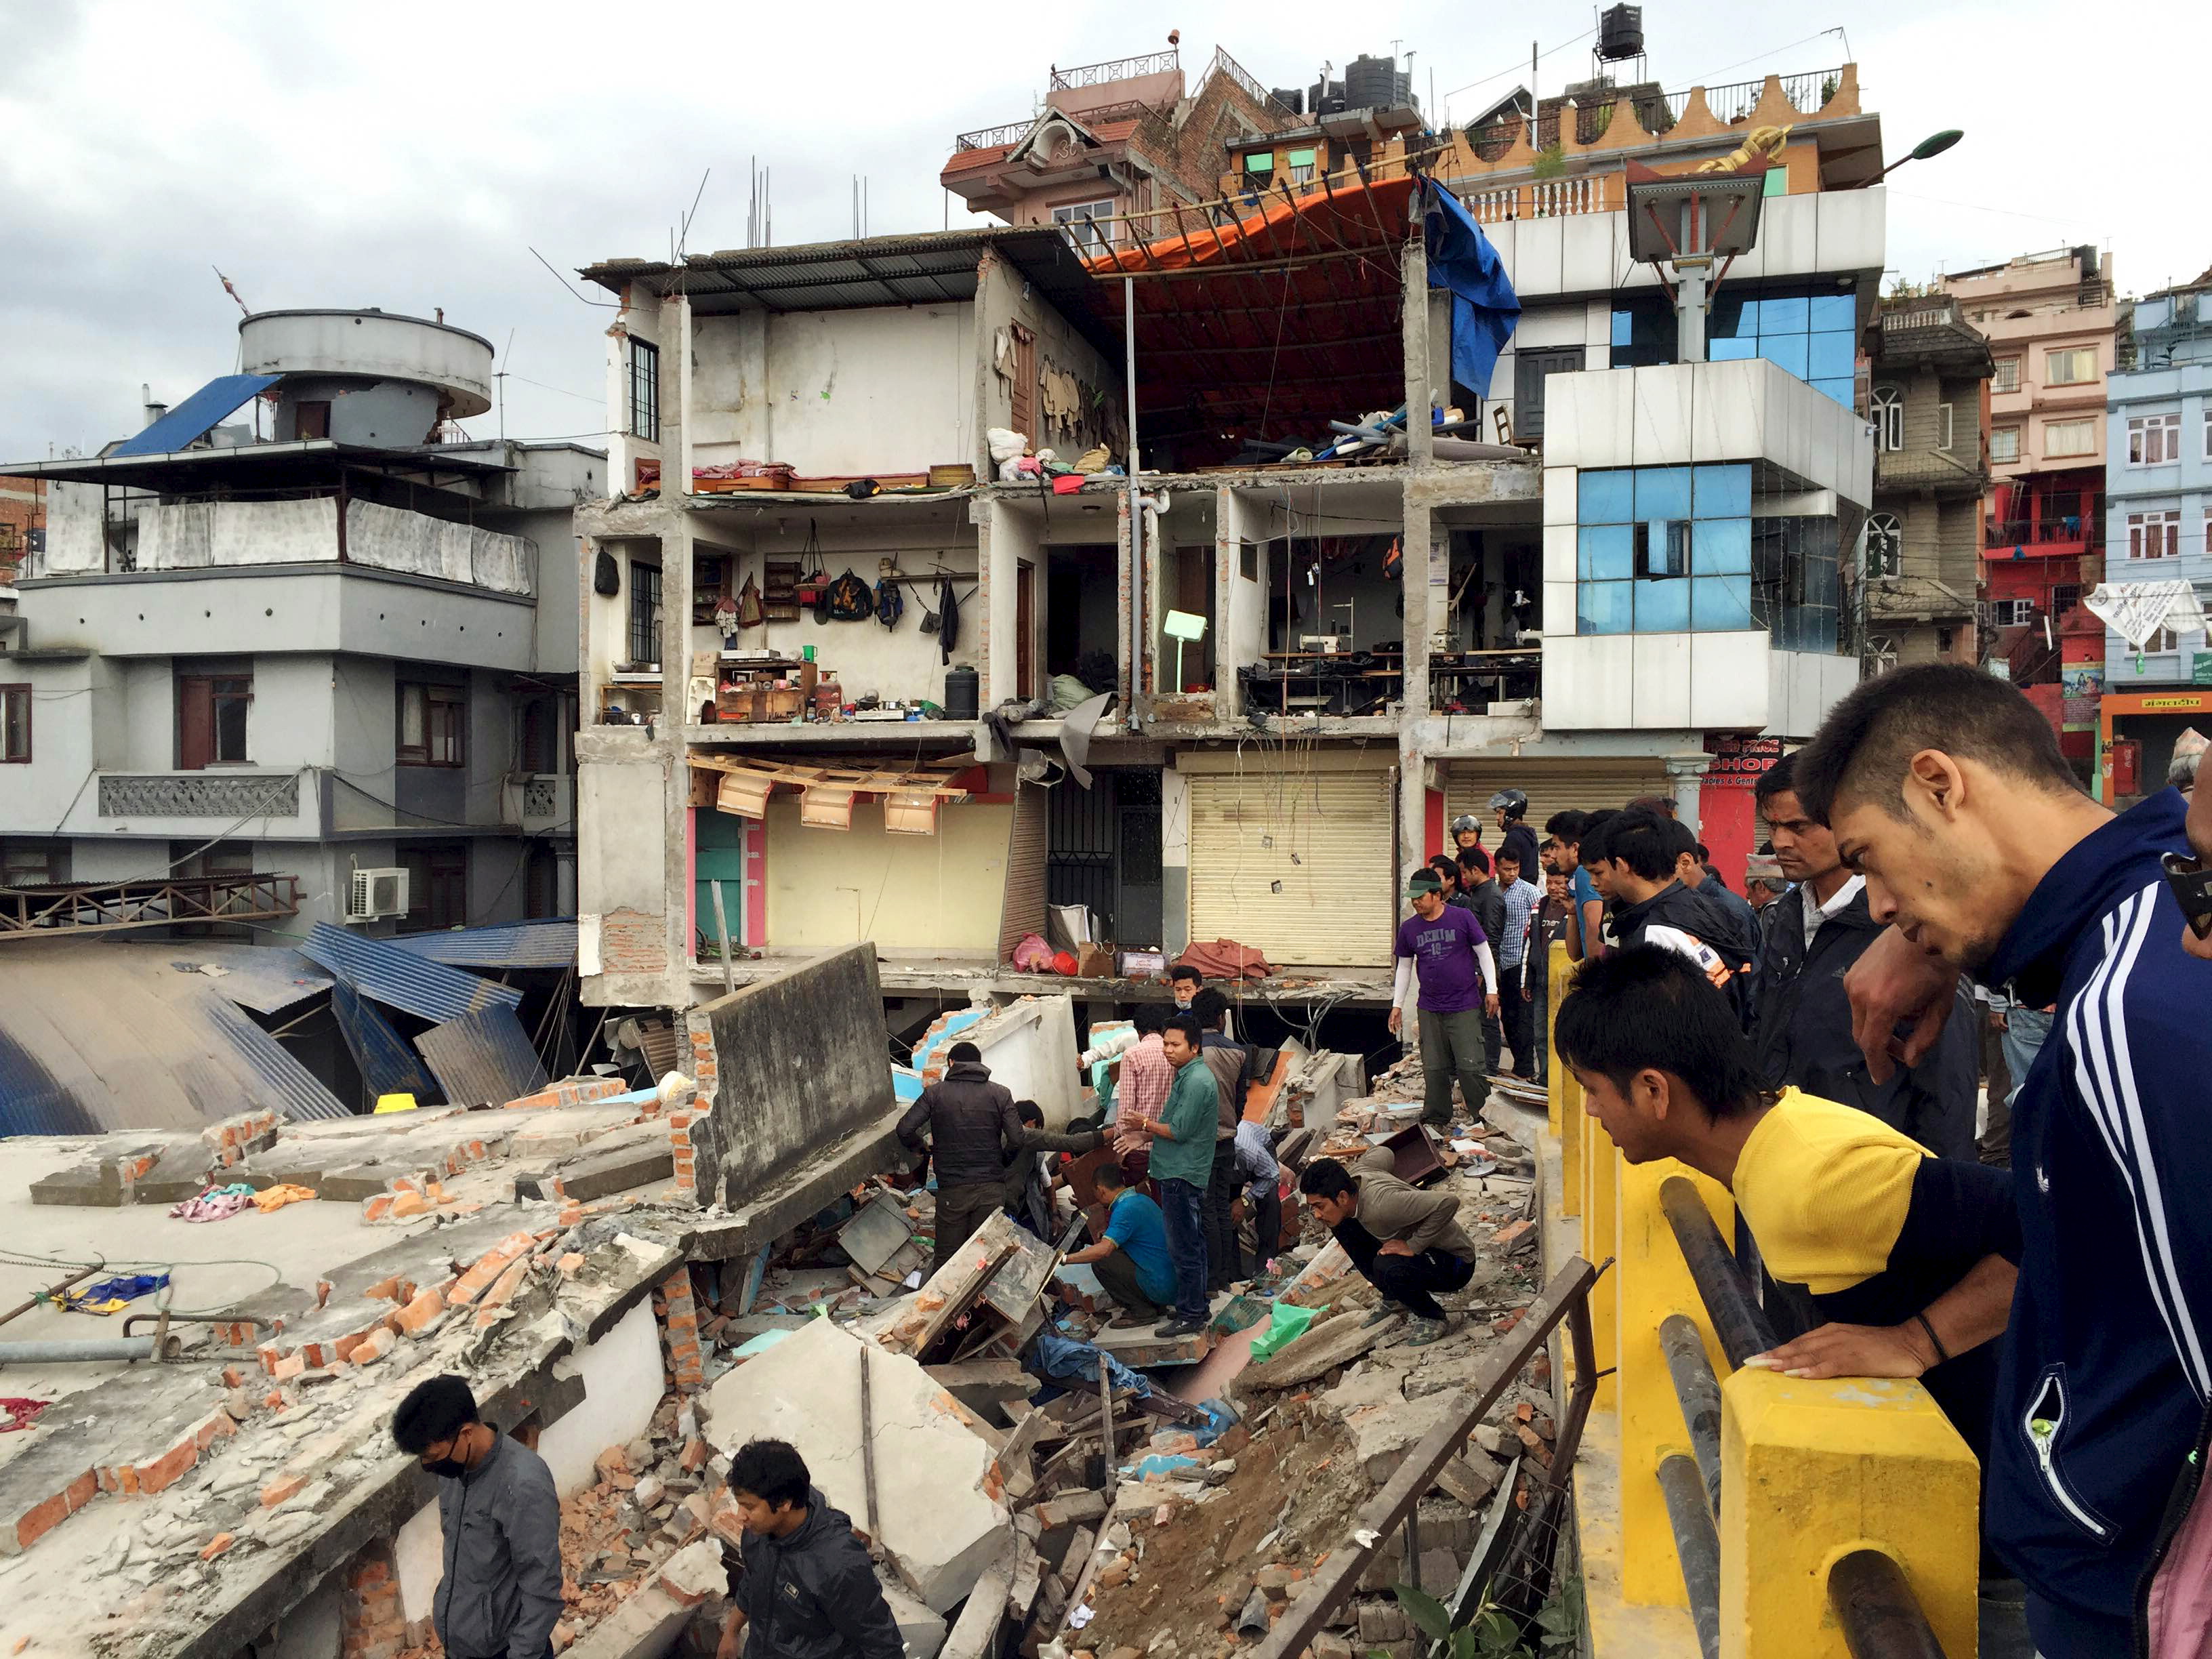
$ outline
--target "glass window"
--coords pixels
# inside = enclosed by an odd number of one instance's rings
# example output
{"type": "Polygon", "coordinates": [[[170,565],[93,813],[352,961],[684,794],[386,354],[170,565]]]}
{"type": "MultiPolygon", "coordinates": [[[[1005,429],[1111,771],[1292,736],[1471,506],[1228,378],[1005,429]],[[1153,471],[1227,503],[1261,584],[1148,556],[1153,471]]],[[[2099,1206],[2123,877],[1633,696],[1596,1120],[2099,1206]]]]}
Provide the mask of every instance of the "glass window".
{"type": "Polygon", "coordinates": [[[1691,524],[1686,520],[1641,521],[1634,526],[1635,574],[1641,580],[1686,576],[1690,569],[1691,524]]]}
{"type": "Polygon", "coordinates": [[[659,441],[659,353],[657,345],[633,337],[629,342],[628,416],[629,433],[648,441],[659,441]]]}
{"type": "Polygon", "coordinates": [[[1803,334],[1810,329],[1809,301],[1806,295],[1770,297],[1761,301],[1759,331],[1762,336],[1789,333],[1803,334]]]}
{"type": "Polygon", "coordinates": [[[1684,632],[1690,629],[1690,581],[1684,577],[1634,583],[1635,628],[1639,632],[1684,632]]]}
{"type": "Polygon", "coordinates": [[[1809,329],[1814,332],[1838,331],[1855,334],[1856,328],[1856,297],[1850,293],[1832,292],[1812,295],[1809,301],[1809,329]]]}
{"type": "Polygon", "coordinates": [[[0,763],[28,763],[32,758],[33,690],[30,684],[23,683],[0,687],[0,763]]]}
{"type": "Polygon", "coordinates": [[[1872,423],[1875,428],[1875,447],[1878,452],[1893,453],[1904,447],[1904,407],[1902,395],[1895,387],[1880,385],[1874,388],[1871,396],[1872,423]]]}
{"type": "Polygon", "coordinates": [[[2052,386],[2082,384],[2094,381],[2097,377],[2097,355],[2094,348],[2072,348],[2048,352],[2046,356],[2046,383],[2052,386]]]}
{"type": "Polygon", "coordinates": [[[1585,581],[1577,586],[1577,632],[1583,635],[1618,634],[1633,631],[1631,593],[1635,585],[1628,581],[1585,581]]]}
{"type": "Polygon", "coordinates": [[[1632,526],[1624,525],[1583,526],[1578,532],[1577,576],[1584,582],[1625,580],[1633,574],[1632,526]]]}
{"type": "Polygon", "coordinates": [[[1751,467],[1747,465],[1698,465],[1693,469],[1693,516],[1700,520],[1749,514],[1751,496],[1751,467]]]}
{"type": "Polygon", "coordinates": [[[1809,359],[1809,339],[1804,334],[1761,335],[1759,355],[1800,380],[1807,378],[1809,359]]]}
{"type": "MultiPolygon", "coordinates": [[[[1695,631],[1744,630],[1752,627],[1748,567],[1748,524],[1744,525],[1747,567],[1743,573],[1733,574],[1700,575],[1692,580],[1690,626],[1695,631]]],[[[1701,558],[1706,550],[1706,543],[1700,542],[1701,558]]]]}
{"type": "Polygon", "coordinates": [[[1856,365],[1856,345],[1854,337],[1846,331],[1813,334],[1808,337],[1808,376],[1815,380],[1852,375],[1856,365]]]}
{"type": "Polygon", "coordinates": [[[1992,390],[2000,393],[2016,392],[2020,388],[2020,359],[2016,356],[1996,358],[1992,390]]]}
{"type": "Polygon", "coordinates": [[[1717,362],[1745,361],[1758,356],[1758,343],[1755,337],[1709,337],[1707,343],[1707,361],[1717,362]]]}
{"type": "Polygon", "coordinates": [[[1690,518],[1692,505],[1692,469],[1686,466],[1635,468],[1635,517],[1643,520],[1690,518]]]}
{"type": "Polygon", "coordinates": [[[1712,301],[1709,312],[1707,332],[1709,342],[1715,339],[1755,339],[1757,333],[1757,301],[1725,290],[1712,301]]]}
{"type": "Polygon", "coordinates": [[[1996,464],[2016,463],[2020,458],[2021,432],[2017,427],[1992,428],[1990,440],[1990,459],[1996,464]]]}
{"type": "Polygon", "coordinates": [[[2045,453],[2047,457],[2070,457],[2092,455],[2094,452],[2095,422],[2088,419],[2050,422],[2044,428],[2045,453]]]}
{"type": "Polygon", "coordinates": [[[1855,381],[1853,378],[1816,379],[1811,382],[1814,389],[1848,409],[1855,408],[1855,381]]]}
{"type": "Polygon", "coordinates": [[[1696,574],[1701,576],[1707,574],[1748,574],[1752,568],[1750,522],[1747,515],[1720,520],[1700,520],[1695,526],[1696,574]]]}
{"type": "Polygon", "coordinates": [[[1635,516],[1633,507],[1634,470],[1623,468],[1583,471],[1577,475],[1579,521],[1584,524],[1625,524],[1635,516]]]}

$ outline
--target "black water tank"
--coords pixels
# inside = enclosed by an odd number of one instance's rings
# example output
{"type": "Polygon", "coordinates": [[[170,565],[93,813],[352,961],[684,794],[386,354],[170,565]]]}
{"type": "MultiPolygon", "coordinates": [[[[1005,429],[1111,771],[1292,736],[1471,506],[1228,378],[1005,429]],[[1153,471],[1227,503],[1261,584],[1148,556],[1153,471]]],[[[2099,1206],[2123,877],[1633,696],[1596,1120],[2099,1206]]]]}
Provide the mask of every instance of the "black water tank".
{"type": "Polygon", "coordinates": [[[1344,86],[1348,106],[1352,109],[1376,109],[1390,107],[1396,100],[1397,75],[1394,58],[1363,55],[1353,59],[1346,68],[1344,86]]]}
{"type": "Polygon", "coordinates": [[[1618,3],[1604,10],[1601,16],[1596,55],[1601,60],[1609,62],[1643,56],[1644,50],[1644,35],[1641,24],[1641,6],[1618,3]]]}
{"type": "Polygon", "coordinates": [[[1278,88],[1271,89],[1270,96],[1287,112],[1296,114],[1304,113],[1304,94],[1301,90],[1278,88]]]}
{"type": "Polygon", "coordinates": [[[1340,81],[1316,82],[1307,94],[1305,112],[1316,116],[1340,112],[1346,108],[1345,83],[1340,81]]]}
{"type": "Polygon", "coordinates": [[[947,668],[945,678],[944,709],[946,718],[956,720],[974,721],[980,717],[980,689],[978,671],[975,667],[963,665],[947,668]]]}

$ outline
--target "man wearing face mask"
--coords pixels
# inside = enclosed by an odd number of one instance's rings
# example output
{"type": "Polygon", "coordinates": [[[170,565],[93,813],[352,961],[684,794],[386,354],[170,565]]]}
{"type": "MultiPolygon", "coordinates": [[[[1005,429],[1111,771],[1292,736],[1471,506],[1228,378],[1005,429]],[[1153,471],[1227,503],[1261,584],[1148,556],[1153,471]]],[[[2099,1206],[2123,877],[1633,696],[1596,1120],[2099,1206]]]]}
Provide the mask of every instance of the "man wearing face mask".
{"type": "Polygon", "coordinates": [[[461,1377],[446,1374],[420,1383],[402,1402],[392,1419],[394,1442],[440,1479],[438,1500],[442,1535],[442,1573],[433,1599],[433,1622],[449,1659],[550,1659],[552,1632],[562,1613],[559,1501],[550,1471],[539,1455],[480,1420],[471,1391],[461,1377]]]}

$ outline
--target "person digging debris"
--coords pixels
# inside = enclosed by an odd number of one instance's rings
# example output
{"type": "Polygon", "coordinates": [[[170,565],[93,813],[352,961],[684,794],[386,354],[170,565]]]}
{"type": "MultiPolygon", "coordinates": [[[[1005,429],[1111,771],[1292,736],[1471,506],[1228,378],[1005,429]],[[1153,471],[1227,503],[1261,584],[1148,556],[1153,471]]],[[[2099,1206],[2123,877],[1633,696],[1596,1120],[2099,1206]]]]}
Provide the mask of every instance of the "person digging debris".
{"type": "Polygon", "coordinates": [[[741,1555],[726,1542],[721,1548],[732,1607],[722,1626],[716,1659],[900,1659],[905,1645],[868,1556],[848,1516],[828,1504],[797,1449],[781,1440],[755,1439],[740,1447],[731,1461],[729,1491],[744,1519],[744,1541],[741,1555]]]}
{"type": "Polygon", "coordinates": [[[1176,1276],[1159,1206],[1151,1199],[1130,1189],[1121,1165],[1107,1161],[1092,1174],[1098,1197],[1109,1206],[1105,1235],[1097,1243],[1065,1256],[1066,1264],[1091,1266],[1102,1288],[1133,1323],[1160,1317],[1162,1309],[1172,1307],[1176,1297],[1176,1276]]]}
{"type": "Polygon", "coordinates": [[[927,1086],[899,1122],[896,1132],[901,1141],[917,1154],[927,1150],[936,1168],[937,1188],[933,1274],[943,1269],[1002,1201],[1008,1165],[1025,1149],[1025,1133],[1010,1090],[993,1080],[975,1044],[960,1041],[946,1050],[947,1068],[943,1077],[927,1086]]]}
{"type": "Polygon", "coordinates": [[[1448,1316],[1434,1293],[1461,1290],[1473,1276],[1476,1247],[1458,1224],[1458,1199],[1449,1190],[1424,1193],[1396,1177],[1389,1150],[1375,1146],[1348,1168],[1332,1159],[1316,1159],[1301,1173],[1299,1188],[1361,1273],[1381,1292],[1386,1304],[1369,1322],[1373,1323],[1402,1308],[1415,1320],[1406,1346],[1425,1346],[1447,1334],[1448,1316]]]}

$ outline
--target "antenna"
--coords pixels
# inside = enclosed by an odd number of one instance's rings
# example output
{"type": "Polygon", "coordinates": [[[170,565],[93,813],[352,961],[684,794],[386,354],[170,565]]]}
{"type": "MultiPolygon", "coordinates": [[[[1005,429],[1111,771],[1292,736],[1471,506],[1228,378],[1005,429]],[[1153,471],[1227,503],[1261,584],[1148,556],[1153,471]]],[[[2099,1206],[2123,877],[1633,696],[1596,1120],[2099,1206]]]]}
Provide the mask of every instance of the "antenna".
{"type": "Polygon", "coordinates": [[[500,367],[495,370],[495,376],[500,439],[503,441],[505,437],[503,398],[504,392],[504,380],[508,372],[507,366],[511,359],[511,352],[515,330],[511,327],[508,339],[499,357],[500,367]]]}
{"type": "Polygon", "coordinates": [[[704,171],[693,202],[682,218],[678,252],[679,258],[688,246],[688,230],[696,211],[708,179],[711,175],[711,166],[704,171]]]}
{"type": "Polygon", "coordinates": [[[574,289],[561,273],[532,246],[526,245],[527,249],[571,295],[588,306],[602,308],[621,308],[617,302],[592,301],[574,289]]]}

